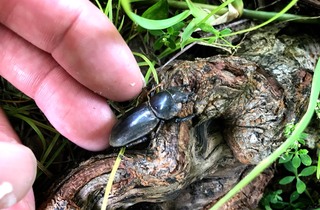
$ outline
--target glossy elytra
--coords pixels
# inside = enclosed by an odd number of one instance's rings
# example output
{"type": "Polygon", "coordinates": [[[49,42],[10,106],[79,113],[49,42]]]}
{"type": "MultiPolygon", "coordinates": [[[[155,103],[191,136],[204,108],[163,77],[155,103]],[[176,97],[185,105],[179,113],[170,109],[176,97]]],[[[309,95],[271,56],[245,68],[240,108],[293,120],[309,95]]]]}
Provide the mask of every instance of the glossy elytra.
{"type": "Polygon", "coordinates": [[[129,144],[132,145],[140,139],[151,132],[162,120],[169,120],[177,116],[177,115],[181,109],[183,103],[187,102],[188,98],[188,94],[182,92],[176,89],[167,89],[156,94],[148,101],[141,104],[130,112],[116,123],[112,129],[109,142],[111,146],[115,147],[119,147],[124,146],[129,144]]]}

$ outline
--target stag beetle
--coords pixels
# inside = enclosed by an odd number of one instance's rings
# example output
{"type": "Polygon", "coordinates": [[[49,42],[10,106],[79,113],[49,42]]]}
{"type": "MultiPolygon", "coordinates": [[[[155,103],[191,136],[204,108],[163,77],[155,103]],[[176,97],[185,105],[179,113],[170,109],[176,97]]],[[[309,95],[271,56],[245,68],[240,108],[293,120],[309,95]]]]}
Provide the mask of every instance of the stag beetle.
{"type": "Polygon", "coordinates": [[[110,138],[109,142],[112,147],[118,147],[137,144],[139,140],[151,132],[161,121],[173,119],[178,113],[182,107],[182,103],[186,103],[188,99],[188,94],[180,91],[176,89],[171,88],[160,92],[151,97],[148,101],[141,104],[135,108],[125,116],[118,121],[114,126],[111,132],[110,138]]]}

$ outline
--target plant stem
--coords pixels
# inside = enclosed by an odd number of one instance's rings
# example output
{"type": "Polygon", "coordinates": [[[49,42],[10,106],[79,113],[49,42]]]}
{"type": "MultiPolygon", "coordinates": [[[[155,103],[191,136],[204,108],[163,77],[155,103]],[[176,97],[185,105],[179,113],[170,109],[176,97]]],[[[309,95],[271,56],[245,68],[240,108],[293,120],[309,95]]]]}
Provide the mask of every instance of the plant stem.
{"type": "MultiPolygon", "coordinates": [[[[320,24],[320,16],[316,17],[310,17],[292,14],[287,13],[285,14],[284,14],[277,19],[279,21],[290,21],[300,23],[316,24],[320,24]]],[[[243,11],[243,15],[242,17],[253,19],[262,20],[266,20],[271,18],[277,14],[277,12],[256,11],[252,10],[244,9],[243,11]]]]}
{"type": "MultiPolygon", "coordinates": [[[[292,14],[287,13],[276,19],[279,21],[289,21],[301,23],[316,24],[320,24],[320,16],[315,17],[311,17],[292,14]]],[[[277,12],[271,12],[252,10],[247,9],[243,9],[242,17],[245,18],[255,19],[260,20],[267,20],[271,18],[277,14],[277,12]]],[[[168,0],[168,3],[170,7],[181,9],[188,9],[188,6],[185,1],[168,0]]],[[[211,11],[217,8],[218,6],[206,4],[198,3],[192,3],[203,9],[207,9],[211,11]]],[[[153,4],[159,0],[131,0],[131,2],[142,2],[148,4],[153,4]]],[[[228,10],[227,8],[223,8],[216,13],[218,15],[222,15],[229,11],[228,10]]]]}

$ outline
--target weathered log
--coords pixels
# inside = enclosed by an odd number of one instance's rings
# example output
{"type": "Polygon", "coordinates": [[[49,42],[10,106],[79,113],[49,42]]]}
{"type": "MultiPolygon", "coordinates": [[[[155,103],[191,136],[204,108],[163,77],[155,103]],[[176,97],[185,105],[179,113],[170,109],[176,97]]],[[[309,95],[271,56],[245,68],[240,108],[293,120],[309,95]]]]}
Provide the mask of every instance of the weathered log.
{"type": "MultiPolygon", "coordinates": [[[[286,124],[299,116],[306,108],[312,75],[303,69],[298,69],[292,72],[292,89],[288,89],[282,85],[270,74],[252,62],[240,57],[215,56],[207,59],[198,59],[194,61],[179,61],[158,73],[166,87],[176,86],[181,87],[183,91],[192,93],[187,103],[183,105],[180,117],[195,115],[190,121],[177,123],[173,121],[166,122],[155,138],[151,139],[151,145],[146,150],[138,151],[127,151],[119,167],[109,200],[109,209],[125,208],[140,202],[158,203],[158,208],[165,209],[203,209],[224,194],[241,179],[242,175],[254,165],[266,157],[284,140],[282,131],[286,124]]],[[[54,191],[53,195],[42,208],[49,209],[99,209],[101,204],[105,186],[115,159],[114,155],[108,155],[95,157],[83,163],[69,174],[54,191]]],[[[252,185],[242,191],[233,202],[243,209],[256,206],[264,187],[272,177],[272,169],[259,176],[259,187],[252,185]],[[256,190],[255,195],[250,197],[251,202],[242,200],[249,191],[256,190]]],[[[230,206],[232,200],[227,205],[229,209],[237,209],[230,206]]]]}

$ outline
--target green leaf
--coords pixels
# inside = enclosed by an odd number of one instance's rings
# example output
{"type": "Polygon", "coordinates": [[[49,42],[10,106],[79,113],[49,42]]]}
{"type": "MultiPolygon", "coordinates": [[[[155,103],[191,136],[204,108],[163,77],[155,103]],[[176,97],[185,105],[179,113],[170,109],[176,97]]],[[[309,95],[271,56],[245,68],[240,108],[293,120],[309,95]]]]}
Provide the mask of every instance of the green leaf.
{"type": "Polygon", "coordinates": [[[297,178],[296,188],[298,193],[300,194],[304,192],[306,189],[306,185],[305,184],[301,179],[297,178]]]}
{"type": "MultiPolygon", "coordinates": [[[[302,201],[298,201],[294,203],[293,202],[290,206],[290,209],[299,210],[304,209],[302,210],[307,209],[309,208],[306,208],[310,206],[310,204],[302,201]]],[[[318,208],[317,210],[319,210],[318,208]]]]}
{"type": "Polygon", "coordinates": [[[294,121],[287,123],[285,127],[284,132],[285,137],[287,137],[288,138],[291,134],[295,128],[295,126],[294,121]]]}
{"type": "Polygon", "coordinates": [[[284,163],[288,162],[292,159],[293,155],[292,153],[284,153],[284,155],[283,153],[279,159],[279,163],[284,163]]]}
{"type": "Polygon", "coordinates": [[[273,209],[269,206],[271,205],[263,205],[265,209],[266,210],[271,210],[273,209]]]}
{"type": "Polygon", "coordinates": [[[219,38],[216,36],[211,37],[208,41],[209,44],[211,44],[215,42],[217,42],[215,41],[219,38]]]}
{"type": "Polygon", "coordinates": [[[307,139],[308,135],[308,134],[303,132],[303,133],[300,134],[300,138],[298,139],[303,139],[304,144],[302,145],[305,145],[305,139],[307,139]]]}
{"type": "Polygon", "coordinates": [[[149,30],[148,32],[154,36],[160,36],[166,34],[161,30],[149,30]]]}
{"type": "Polygon", "coordinates": [[[168,38],[167,41],[167,46],[171,48],[171,49],[175,49],[176,45],[176,43],[174,42],[175,41],[170,38],[168,38]]]}
{"type": "Polygon", "coordinates": [[[146,29],[151,30],[158,30],[167,28],[176,24],[182,21],[187,18],[190,14],[190,10],[186,10],[177,15],[170,18],[159,20],[148,19],[140,16],[132,12],[130,5],[130,0],[121,0],[121,4],[124,10],[130,19],[135,22],[140,26],[146,29]]]}
{"type": "Polygon", "coordinates": [[[196,28],[196,23],[199,21],[195,19],[191,20],[190,22],[184,30],[181,36],[181,42],[182,48],[186,43],[188,39],[189,39],[196,28]]]}
{"type": "Polygon", "coordinates": [[[231,29],[227,28],[224,29],[220,31],[220,35],[224,36],[229,34],[233,31],[231,29]]]}
{"type": "Polygon", "coordinates": [[[189,0],[186,0],[186,2],[191,13],[195,18],[199,18],[199,20],[201,20],[205,18],[208,14],[206,11],[205,13],[205,11],[194,4],[189,0]]]}
{"type": "Polygon", "coordinates": [[[206,23],[202,23],[198,25],[200,26],[199,27],[202,31],[210,33],[217,35],[219,35],[219,31],[215,29],[212,25],[206,23]]]}
{"type": "Polygon", "coordinates": [[[287,176],[283,178],[279,181],[279,184],[284,185],[291,183],[296,177],[294,176],[287,176]]]}
{"type": "MultiPolygon", "coordinates": [[[[186,0],[187,5],[190,10],[190,12],[194,17],[185,29],[181,36],[181,43],[182,47],[184,47],[189,39],[190,39],[192,34],[196,29],[201,28],[203,31],[212,33],[216,35],[220,32],[213,28],[208,20],[210,16],[212,16],[214,11],[213,11],[209,14],[205,11],[202,9],[198,7],[189,0],[186,0]]],[[[218,8],[226,6],[229,2],[225,2],[219,6],[219,7],[215,9],[218,10],[218,8]]]]}
{"type": "Polygon", "coordinates": [[[292,162],[290,161],[285,163],[284,164],[285,168],[289,171],[295,174],[297,174],[297,169],[292,166],[292,162]]]}
{"type": "Polygon", "coordinates": [[[244,5],[242,0],[234,0],[236,1],[232,2],[232,4],[237,11],[239,12],[240,16],[242,16],[243,10],[244,5]]]}
{"type": "Polygon", "coordinates": [[[175,33],[176,31],[173,26],[168,28],[167,29],[167,33],[171,35],[175,33]]]}
{"type": "Polygon", "coordinates": [[[301,137],[301,135],[298,139],[298,142],[303,145],[305,145],[306,144],[304,138],[301,137]]]}
{"type": "Polygon", "coordinates": [[[273,192],[272,196],[273,194],[273,196],[271,200],[271,203],[276,203],[280,201],[284,201],[283,200],[281,196],[282,192],[281,188],[280,190],[275,190],[277,191],[273,192]]]}
{"type": "Polygon", "coordinates": [[[179,22],[171,27],[175,30],[173,31],[181,31],[184,26],[185,28],[185,23],[181,21],[182,22],[179,22]]]}
{"type": "Polygon", "coordinates": [[[149,19],[157,20],[164,19],[168,17],[168,14],[169,8],[167,0],[159,0],[159,1],[147,9],[142,15],[142,17],[149,19]]]}
{"type": "Polygon", "coordinates": [[[304,154],[300,155],[301,160],[304,165],[306,166],[310,166],[312,164],[312,160],[310,156],[307,154],[304,154]]]}
{"type": "Polygon", "coordinates": [[[301,159],[300,158],[297,154],[295,155],[294,156],[291,162],[292,162],[292,166],[295,168],[299,168],[300,164],[301,166],[301,159]]]}
{"type": "Polygon", "coordinates": [[[46,143],[46,139],[45,139],[41,130],[40,128],[39,130],[39,125],[36,120],[33,119],[27,116],[25,116],[21,114],[17,114],[13,115],[13,116],[22,120],[29,124],[30,127],[34,130],[41,141],[43,148],[47,148],[46,143]]]}
{"type": "Polygon", "coordinates": [[[159,50],[163,45],[162,37],[158,38],[155,42],[153,46],[154,50],[159,50]]]}
{"type": "Polygon", "coordinates": [[[154,62],[151,62],[146,56],[142,54],[137,52],[133,52],[133,55],[138,56],[144,60],[145,62],[149,67],[145,75],[145,80],[146,84],[148,84],[151,73],[152,73],[154,81],[157,83],[155,84],[159,84],[159,80],[156,69],[155,70],[154,64],[155,66],[154,62]]]}
{"type": "Polygon", "coordinates": [[[290,196],[290,203],[292,203],[298,199],[300,195],[297,191],[294,191],[290,196]]]}
{"type": "Polygon", "coordinates": [[[311,166],[304,168],[299,174],[299,176],[309,176],[313,174],[317,169],[317,167],[315,166],[311,166]]]}
{"type": "Polygon", "coordinates": [[[308,150],[306,149],[300,149],[298,152],[299,155],[303,155],[308,154],[308,150]]]}

